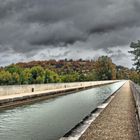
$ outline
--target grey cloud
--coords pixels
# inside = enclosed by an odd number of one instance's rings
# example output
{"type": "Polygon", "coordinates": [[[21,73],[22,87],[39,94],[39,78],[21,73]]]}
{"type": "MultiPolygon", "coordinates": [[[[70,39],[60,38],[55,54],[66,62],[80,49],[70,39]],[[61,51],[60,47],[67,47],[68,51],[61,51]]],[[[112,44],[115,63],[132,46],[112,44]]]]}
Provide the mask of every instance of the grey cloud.
{"type": "Polygon", "coordinates": [[[86,38],[85,34],[81,31],[76,28],[74,28],[72,23],[61,22],[56,24],[50,25],[47,27],[42,27],[36,31],[36,34],[31,36],[31,38],[29,38],[29,41],[31,45],[60,45],[62,44],[63,46],[68,44],[72,44],[76,42],[77,41],[84,41],[86,38]]]}
{"type": "Polygon", "coordinates": [[[110,56],[114,62],[118,65],[120,65],[128,67],[132,67],[132,60],[131,62],[132,57],[128,54],[124,53],[120,50],[117,51],[117,52],[111,55],[110,56]]]}
{"type": "MultiPolygon", "coordinates": [[[[67,56],[69,53],[72,58],[72,54],[75,55],[75,50],[72,48],[76,47],[82,52],[89,50],[90,51],[92,50],[97,51],[101,49],[106,53],[112,54],[112,51],[108,48],[114,48],[119,45],[120,51],[122,47],[129,46],[130,42],[136,40],[140,38],[140,1],[138,0],[119,0],[118,1],[114,0],[4,0],[0,2],[0,49],[1,53],[7,50],[11,50],[16,53],[20,53],[29,58],[29,54],[35,55],[38,57],[40,56],[36,55],[39,51],[51,48],[55,48],[64,47],[65,49],[69,48],[70,49],[67,54],[63,54],[67,56]]],[[[86,54],[81,53],[81,55],[87,55],[88,58],[88,51],[86,54]]],[[[116,57],[112,55],[112,59],[116,57]]],[[[84,58],[86,56],[79,56],[84,58]]],[[[59,56],[55,55],[57,57],[59,56]]]]}
{"type": "Polygon", "coordinates": [[[125,57],[127,57],[127,55],[121,51],[119,50],[115,53],[117,54],[112,54],[110,57],[114,59],[119,59],[120,60],[125,57]]]}
{"type": "Polygon", "coordinates": [[[11,18],[11,16],[14,16],[23,10],[26,10],[24,9],[28,8],[29,4],[28,6],[27,0],[23,1],[24,0],[1,0],[0,3],[0,19],[3,20],[1,19],[11,18]]]}
{"type": "Polygon", "coordinates": [[[71,51],[67,51],[61,52],[60,50],[58,54],[55,54],[49,56],[54,59],[66,58],[67,56],[70,52],[71,51]]]}

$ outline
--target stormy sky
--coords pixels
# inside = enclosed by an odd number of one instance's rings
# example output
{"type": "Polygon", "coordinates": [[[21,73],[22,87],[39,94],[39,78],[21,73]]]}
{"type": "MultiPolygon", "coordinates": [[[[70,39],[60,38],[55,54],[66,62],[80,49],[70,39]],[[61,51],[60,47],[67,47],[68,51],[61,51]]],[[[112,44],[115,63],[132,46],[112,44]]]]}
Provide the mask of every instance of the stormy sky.
{"type": "Polygon", "coordinates": [[[111,57],[116,64],[131,67],[133,62],[131,61],[132,57],[128,52],[131,41],[136,41],[140,39],[140,0],[0,0],[0,67],[11,63],[15,63],[21,61],[41,60],[56,59],[63,59],[68,58],[77,59],[81,58],[86,59],[95,59],[99,56],[103,55],[107,55],[111,57]]]}

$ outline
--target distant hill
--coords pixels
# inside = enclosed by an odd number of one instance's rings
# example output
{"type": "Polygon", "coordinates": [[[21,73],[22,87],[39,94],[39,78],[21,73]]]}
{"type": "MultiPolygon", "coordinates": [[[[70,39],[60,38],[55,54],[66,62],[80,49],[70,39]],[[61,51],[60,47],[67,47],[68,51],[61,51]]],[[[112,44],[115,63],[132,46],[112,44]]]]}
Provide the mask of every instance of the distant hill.
{"type": "Polygon", "coordinates": [[[89,72],[93,70],[95,65],[95,61],[91,60],[92,61],[88,60],[81,60],[83,59],[75,60],[75,61],[71,59],[72,60],[68,60],[67,59],[63,60],[56,61],[56,60],[40,61],[33,61],[25,63],[26,62],[22,62],[15,64],[23,68],[31,68],[35,66],[40,66],[46,69],[46,68],[56,72],[59,74],[63,73],[61,72],[66,73],[76,72],[81,73],[85,73],[89,72]]]}

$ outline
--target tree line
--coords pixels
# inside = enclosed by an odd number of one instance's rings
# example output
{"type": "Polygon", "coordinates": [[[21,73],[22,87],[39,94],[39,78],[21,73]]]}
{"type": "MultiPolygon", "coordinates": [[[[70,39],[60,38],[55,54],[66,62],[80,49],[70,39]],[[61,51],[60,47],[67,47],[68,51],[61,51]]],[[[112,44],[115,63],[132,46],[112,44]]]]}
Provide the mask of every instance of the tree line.
{"type": "Polygon", "coordinates": [[[96,61],[82,60],[81,59],[77,61],[71,60],[63,60],[59,61],[51,60],[46,62],[46,63],[43,61],[39,61],[39,65],[37,60],[32,63],[31,62],[27,63],[22,63],[12,64],[8,66],[1,68],[0,69],[0,85],[12,85],[33,84],[53,83],[68,82],[81,82],[86,81],[107,80],[126,79],[130,79],[137,83],[140,83],[140,75],[138,71],[134,69],[129,69],[122,66],[118,66],[113,63],[111,59],[107,56],[100,56],[96,61]]]}

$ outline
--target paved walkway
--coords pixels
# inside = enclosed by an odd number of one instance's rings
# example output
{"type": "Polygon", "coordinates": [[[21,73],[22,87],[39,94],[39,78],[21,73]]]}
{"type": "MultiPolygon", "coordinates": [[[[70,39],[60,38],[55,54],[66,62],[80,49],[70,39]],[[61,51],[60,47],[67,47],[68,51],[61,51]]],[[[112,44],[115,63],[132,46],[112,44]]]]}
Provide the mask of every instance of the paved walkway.
{"type": "Polygon", "coordinates": [[[137,122],[136,123],[135,112],[135,108],[134,101],[130,88],[129,82],[128,82],[120,89],[115,97],[107,107],[91,125],[87,130],[81,137],[80,140],[140,140],[138,137],[137,122]]]}

